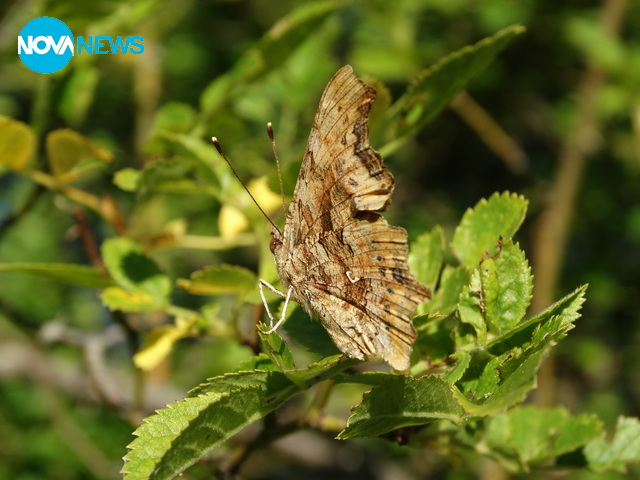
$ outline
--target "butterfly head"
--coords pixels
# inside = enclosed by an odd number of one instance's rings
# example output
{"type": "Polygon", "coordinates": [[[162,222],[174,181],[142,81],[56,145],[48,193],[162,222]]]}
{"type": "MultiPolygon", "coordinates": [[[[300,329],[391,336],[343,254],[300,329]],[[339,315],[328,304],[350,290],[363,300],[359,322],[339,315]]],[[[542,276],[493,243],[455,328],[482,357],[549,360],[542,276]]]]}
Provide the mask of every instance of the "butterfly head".
{"type": "Polygon", "coordinates": [[[279,251],[282,246],[281,233],[279,229],[272,224],[270,234],[271,237],[270,242],[270,250],[275,256],[278,249],[279,251]]]}

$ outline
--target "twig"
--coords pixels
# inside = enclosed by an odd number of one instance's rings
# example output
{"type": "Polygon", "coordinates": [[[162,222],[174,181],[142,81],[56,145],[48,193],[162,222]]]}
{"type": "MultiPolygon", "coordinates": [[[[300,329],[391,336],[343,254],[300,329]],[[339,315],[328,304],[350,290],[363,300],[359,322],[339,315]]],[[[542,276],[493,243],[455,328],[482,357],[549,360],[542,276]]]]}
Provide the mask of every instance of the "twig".
{"type": "Polygon", "coordinates": [[[105,266],[102,260],[98,246],[92,231],[89,225],[85,211],[80,208],[76,208],[73,213],[76,223],[79,235],[84,247],[86,253],[93,266],[99,270],[104,274],[106,274],[105,266]]]}
{"type": "Polygon", "coordinates": [[[484,142],[505,164],[513,173],[522,173],[526,170],[528,159],[526,155],[513,138],[511,138],[483,107],[476,102],[466,91],[462,91],[451,101],[449,107],[457,113],[476,133],[484,142]]]}

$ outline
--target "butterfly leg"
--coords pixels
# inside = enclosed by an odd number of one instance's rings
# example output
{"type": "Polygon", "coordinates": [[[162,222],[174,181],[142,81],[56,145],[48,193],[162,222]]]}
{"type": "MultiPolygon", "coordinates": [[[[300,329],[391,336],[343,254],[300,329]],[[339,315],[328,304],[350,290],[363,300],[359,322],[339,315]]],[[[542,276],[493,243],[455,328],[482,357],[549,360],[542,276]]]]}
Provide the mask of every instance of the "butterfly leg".
{"type": "Polygon", "coordinates": [[[267,334],[274,333],[285,320],[286,312],[289,301],[291,297],[292,290],[292,286],[289,287],[287,293],[285,294],[281,292],[264,280],[260,279],[259,282],[259,289],[261,297],[270,321],[269,329],[262,333],[267,334]],[[285,299],[281,317],[278,321],[276,321],[269,309],[264,293],[263,287],[266,287],[271,291],[277,295],[285,299]]]}

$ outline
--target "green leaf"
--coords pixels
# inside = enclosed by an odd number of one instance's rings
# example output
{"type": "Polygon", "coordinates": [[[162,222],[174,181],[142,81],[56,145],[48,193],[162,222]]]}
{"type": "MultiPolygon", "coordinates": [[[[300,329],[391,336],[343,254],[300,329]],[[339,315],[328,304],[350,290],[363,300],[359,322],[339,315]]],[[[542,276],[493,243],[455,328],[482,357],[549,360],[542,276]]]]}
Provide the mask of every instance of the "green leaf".
{"type": "Polygon", "coordinates": [[[5,116],[0,116],[0,172],[2,167],[19,171],[25,170],[30,164],[35,147],[35,136],[31,127],[24,123],[5,116]]]}
{"type": "Polygon", "coordinates": [[[524,316],[531,300],[533,284],[529,266],[523,251],[509,239],[503,242],[499,252],[495,258],[486,258],[480,265],[480,275],[482,284],[484,304],[484,313],[489,324],[501,332],[509,329],[518,324],[524,316]]]}
{"type": "Polygon", "coordinates": [[[169,159],[164,159],[148,162],[146,163],[137,180],[136,186],[138,190],[144,193],[150,192],[160,192],[181,193],[185,194],[194,193],[202,194],[205,190],[199,181],[197,165],[190,158],[177,157],[169,159]]]}
{"type": "Polygon", "coordinates": [[[460,296],[470,280],[470,273],[468,269],[464,267],[453,267],[446,265],[443,270],[441,275],[439,288],[434,293],[431,301],[420,306],[419,312],[426,312],[439,313],[443,315],[449,315],[457,308],[460,296]]]}
{"type": "Polygon", "coordinates": [[[429,232],[420,235],[416,241],[411,244],[408,256],[408,263],[411,271],[417,280],[433,290],[439,277],[442,266],[445,242],[443,227],[437,226],[429,232]]]}
{"type": "Polygon", "coordinates": [[[105,148],[89,139],[70,129],[59,129],[50,132],[46,137],[46,141],[45,145],[48,159],[52,174],[58,180],[64,182],[72,181],[81,176],[88,170],[80,167],[87,161],[96,161],[107,163],[113,161],[113,155],[105,148]]]}
{"type": "Polygon", "coordinates": [[[417,366],[411,371],[417,373],[430,364],[441,362],[446,362],[455,349],[455,345],[452,336],[451,330],[453,322],[448,322],[446,317],[438,314],[426,314],[413,317],[413,324],[418,336],[413,345],[413,351],[411,357],[411,364],[417,366]]]}
{"type": "Polygon", "coordinates": [[[286,343],[279,334],[275,331],[269,334],[266,334],[259,330],[260,339],[263,346],[263,349],[281,371],[292,370],[296,368],[292,354],[286,343]]]}
{"type": "Polygon", "coordinates": [[[163,130],[178,133],[186,133],[192,128],[198,114],[191,105],[184,103],[171,101],[164,104],[157,110],[151,136],[155,133],[163,130]]]}
{"type": "Polygon", "coordinates": [[[116,172],[113,179],[113,183],[117,186],[122,190],[132,192],[137,190],[139,184],[139,180],[141,175],[141,171],[131,168],[126,168],[116,172]]]}
{"type": "Polygon", "coordinates": [[[178,157],[174,160],[163,162],[153,162],[147,167],[150,171],[146,174],[150,176],[145,180],[144,185],[151,189],[160,182],[175,181],[179,180],[177,169],[182,168],[192,176],[191,180],[198,182],[194,186],[196,192],[215,196],[219,194],[221,179],[228,178],[229,174],[228,166],[220,157],[211,141],[207,141],[189,134],[185,134],[166,131],[161,131],[156,135],[155,140],[163,145],[165,149],[178,157]],[[166,170],[171,166],[165,163],[183,162],[182,167],[177,165],[173,171],[166,170]],[[220,161],[211,161],[217,157],[220,161]]]}
{"type": "Polygon", "coordinates": [[[525,28],[519,25],[513,25],[502,30],[491,37],[486,38],[471,46],[467,46],[451,54],[420,75],[412,84],[407,91],[387,112],[387,131],[391,131],[393,140],[379,150],[381,156],[386,157],[422,129],[443,109],[447,106],[454,96],[464,88],[474,77],[485,69],[502,49],[515,37],[523,32],[525,28]]]}
{"type": "Polygon", "coordinates": [[[513,335],[507,334],[496,343],[490,342],[487,348],[477,350],[469,368],[457,384],[461,391],[454,391],[457,399],[467,412],[480,416],[492,415],[505,410],[522,401],[530,390],[535,387],[540,364],[551,348],[566,335],[567,331],[573,327],[572,323],[578,316],[577,312],[583,301],[584,286],[534,319],[533,323],[525,322],[526,328],[516,327],[513,335]]]}
{"type": "Polygon", "coordinates": [[[446,419],[456,422],[460,420],[464,412],[455,400],[452,394],[451,387],[447,382],[436,376],[427,376],[417,379],[410,377],[398,375],[389,375],[387,380],[364,395],[361,403],[353,409],[346,428],[336,438],[343,439],[358,437],[374,437],[403,427],[415,425],[423,425],[435,420],[446,419]]]}
{"type": "Polygon", "coordinates": [[[201,109],[209,116],[219,109],[238,88],[245,88],[254,81],[276,69],[290,58],[304,40],[311,36],[340,5],[337,1],[322,1],[300,5],[290,13],[275,24],[270,29],[254,48],[248,51],[237,61],[232,70],[213,81],[204,91],[201,98],[201,109]]]}
{"type": "Polygon", "coordinates": [[[230,265],[222,265],[218,266],[208,266],[201,270],[191,273],[191,280],[181,279],[178,280],[177,285],[190,293],[200,295],[241,294],[247,293],[255,288],[258,282],[256,275],[251,271],[243,267],[230,265]]]}
{"type": "Polygon", "coordinates": [[[198,396],[189,397],[145,419],[145,423],[133,433],[138,437],[128,446],[129,451],[125,457],[126,462],[122,470],[126,480],[169,480],[179,475],[200,458],[243,428],[272,411],[298,392],[298,388],[283,373],[270,371],[255,371],[232,374],[212,379],[206,387],[201,386],[198,396]]]}
{"type": "Polygon", "coordinates": [[[132,292],[119,287],[109,287],[101,292],[100,297],[103,304],[113,311],[117,310],[125,312],[136,312],[157,311],[162,310],[168,305],[164,298],[157,298],[146,292],[140,291],[132,292]]]}
{"type": "Polygon", "coordinates": [[[305,369],[285,373],[278,371],[274,363],[265,356],[256,357],[250,364],[266,366],[264,370],[243,371],[213,378],[189,392],[189,397],[162,410],[147,419],[134,433],[138,437],[130,444],[122,471],[125,475],[125,480],[169,480],[180,474],[199,459],[243,428],[256,421],[277,408],[297,393],[339,373],[356,362],[351,360],[341,361],[341,354],[314,364],[305,369]]]}
{"type": "Polygon", "coordinates": [[[283,372],[279,371],[277,365],[270,359],[265,359],[265,366],[267,367],[262,370],[240,371],[211,378],[189,391],[188,397],[196,397],[211,393],[223,393],[246,387],[259,386],[271,395],[284,391],[292,387],[292,384],[283,372]]]}
{"type": "Polygon", "coordinates": [[[455,367],[444,374],[442,378],[451,384],[456,383],[461,378],[471,362],[472,356],[470,353],[461,351],[453,354],[448,358],[451,360],[456,360],[455,367]]]}
{"type": "Polygon", "coordinates": [[[512,237],[518,229],[524,219],[528,203],[524,197],[504,191],[503,194],[494,193],[488,200],[483,199],[472,209],[467,210],[455,232],[452,244],[453,249],[463,265],[470,267],[476,267],[484,256],[495,256],[500,247],[499,242],[501,238],[508,239],[512,237]]]}
{"type": "Polygon", "coordinates": [[[290,303],[289,308],[290,310],[289,315],[283,327],[286,331],[291,339],[307,350],[316,354],[321,357],[325,357],[339,353],[341,351],[334,344],[326,330],[319,321],[313,319],[300,307],[293,307],[290,303]]]}
{"type": "Polygon", "coordinates": [[[475,357],[472,361],[473,367],[469,367],[458,384],[463,389],[465,393],[454,391],[455,396],[464,409],[471,414],[478,416],[489,416],[502,412],[523,401],[527,393],[535,387],[540,364],[553,344],[552,336],[548,336],[548,341],[522,352],[508,352],[498,357],[492,357],[484,364],[478,362],[475,357]]]}
{"type": "Polygon", "coordinates": [[[620,472],[626,472],[626,464],[633,462],[640,462],[640,420],[637,418],[623,417],[619,417],[616,426],[616,431],[611,439],[599,438],[586,445],[584,449],[584,453],[588,462],[589,468],[599,473],[609,470],[614,470],[620,472]]]}
{"type": "Polygon", "coordinates": [[[5,264],[0,264],[0,271],[30,274],[54,280],[90,288],[99,289],[108,287],[113,285],[113,281],[97,269],[92,267],[72,264],[54,263],[9,263],[5,264]]]}
{"type": "MultiPolygon", "coordinates": [[[[280,369],[273,361],[269,356],[264,353],[261,353],[257,355],[244,362],[238,367],[237,372],[246,371],[280,371],[280,369]]],[[[191,393],[193,397],[197,394],[193,393],[197,390],[197,386],[191,393]]]]}
{"type": "Polygon", "coordinates": [[[574,321],[580,316],[579,311],[585,299],[586,284],[552,305],[541,313],[506,332],[489,342],[487,349],[496,356],[514,348],[528,348],[536,339],[549,333],[561,331],[565,334],[571,328],[574,321]]]}
{"type": "Polygon", "coordinates": [[[94,100],[96,89],[100,79],[100,72],[98,68],[95,64],[84,63],[83,65],[75,66],[68,81],[66,82],[62,98],[59,103],[59,108],[60,112],[67,124],[77,128],[84,122],[87,114],[94,100]]]}
{"type": "Polygon", "coordinates": [[[474,269],[471,274],[469,285],[464,287],[460,297],[458,308],[458,316],[462,322],[472,326],[476,333],[477,339],[477,343],[481,345],[485,345],[487,338],[487,327],[483,309],[483,294],[480,273],[479,269],[474,269]]]}
{"type": "Polygon", "coordinates": [[[142,297],[148,297],[157,305],[164,304],[171,290],[171,279],[159,269],[152,259],[143,254],[141,247],[132,240],[125,238],[106,239],[102,247],[102,253],[105,264],[114,281],[119,285],[124,292],[139,295],[142,303],[147,303],[142,297]]]}
{"type": "Polygon", "coordinates": [[[601,434],[602,424],[595,415],[585,414],[573,417],[563,408],[543,409],[532,406],[522,406],[487,420],[486,427],[482,440],[474,439],[472,447],[482,443],[483,452],[497,459],[504,466],[513,472],[529,471],[531,467],[553,460],[562,455],[574,452],[601,434]]]}

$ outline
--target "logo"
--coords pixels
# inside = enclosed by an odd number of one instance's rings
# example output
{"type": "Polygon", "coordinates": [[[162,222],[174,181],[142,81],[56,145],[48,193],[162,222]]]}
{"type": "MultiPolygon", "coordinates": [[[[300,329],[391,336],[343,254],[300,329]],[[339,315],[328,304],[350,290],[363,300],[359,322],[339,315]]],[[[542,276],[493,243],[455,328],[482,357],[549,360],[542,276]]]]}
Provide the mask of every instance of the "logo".
{"type": "Polygon", "coordinates": [[[70,29],[61,21],[52,17],[39,17],[27,23],[20,32],[18,38],[18,53],[20,58],[27,67],[36,72],[46,74],[56,72],[68,64],[74,53],[73,35],[70,29]]]}
{"type": "Polygon", "coordinates": [[[38,73],[47,74],[57,72],[67,65],[73,56],[77,54],[140,54],[144,52],[144,40],[142,36],[130,36],[124,37],[103,36],[75,37],[65,23],[53,17],[39,17],[30,21],[23,27],[18,36],[18,54],[23,63],[30,69],[38,73]]]}

